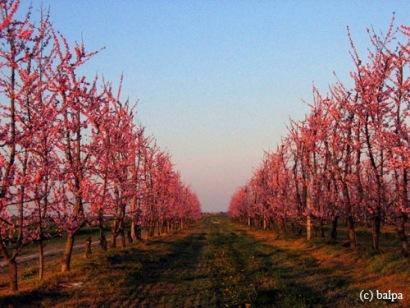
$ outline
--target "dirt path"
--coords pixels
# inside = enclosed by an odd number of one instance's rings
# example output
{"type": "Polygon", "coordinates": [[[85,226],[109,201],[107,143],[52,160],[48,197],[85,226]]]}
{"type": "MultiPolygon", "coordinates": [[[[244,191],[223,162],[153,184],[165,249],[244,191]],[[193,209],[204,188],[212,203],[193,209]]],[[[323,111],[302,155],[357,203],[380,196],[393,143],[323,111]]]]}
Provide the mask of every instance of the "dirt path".
{"type": "MultiPolygon", "coordinates": [[[[120,251],[113,251],[86,262],[68,277],[63,276],[58,283],[54,282],[31,292],[7,299],[4,304],[28,304],[50,306],[165,307],[239,307],[292,307],[354,307],[359,305],[359,292],[354,270],[344,269],[338,263],[326,264],[305,249],[292,249],[275,245],[253,235],[244,228],[230,222],[228,218],[221,216],[211,216],[202,220],[200,224],[185,233],[158,238],[120,251]]],[[[379,302],[377,306],[384,306],[386,302],[379,302]]]]}
{"type": "MultiPolygon", "coordinates": [[[[21,256],[17,256],[16,260],[19,263],[25,262],[38,259],[38,253],[34,253],[34,254],[23,255],[21,256]]],[[[52,256],[60,254],[62,255],[64,250],[64,248],[46,248],[44,252],[44,256],[52,256]]],[[[81,243],[83,244],[75,244],[73,247],[73,251],[77,251],[81,249],[85,249],[85,243],[81,243]]],[[[1,261],[0,262],[0,268],[7,266],[7,260],[3,260],[1,261]]],[[[95,246],[99,244],[97,241],[93,241],[95,242],[92,242],[92,246],[95,246]]]]}

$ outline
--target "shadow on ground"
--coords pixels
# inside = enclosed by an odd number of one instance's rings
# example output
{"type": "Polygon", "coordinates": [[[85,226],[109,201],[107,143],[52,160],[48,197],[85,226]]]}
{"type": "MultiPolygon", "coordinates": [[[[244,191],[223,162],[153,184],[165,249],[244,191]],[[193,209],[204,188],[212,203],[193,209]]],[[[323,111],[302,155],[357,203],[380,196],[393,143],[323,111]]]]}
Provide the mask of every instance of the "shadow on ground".
{"type": "Polygon", "coordinates": [[[183,236],[177,235],[151,240],[141,245],[96,256],[92,260],[81,263],[71,274],[59,277],[40,286],[31,292],[18,294],[0,299],[1,306],[59,306],[69,306],[194,307],[244,307],[248,304],[255,307],[304,307],[357,306],[357,292],[351,285],[352,277],[346,272],[341,273],[335,268],[321,267],[317,260],[304,252],[277,248],[258,240],[232,225],[227,218],[216,216],[204,218],[201,223],[183,236]],[[80,282],[76,287],[62,287],[63,282],[80,282]]]}

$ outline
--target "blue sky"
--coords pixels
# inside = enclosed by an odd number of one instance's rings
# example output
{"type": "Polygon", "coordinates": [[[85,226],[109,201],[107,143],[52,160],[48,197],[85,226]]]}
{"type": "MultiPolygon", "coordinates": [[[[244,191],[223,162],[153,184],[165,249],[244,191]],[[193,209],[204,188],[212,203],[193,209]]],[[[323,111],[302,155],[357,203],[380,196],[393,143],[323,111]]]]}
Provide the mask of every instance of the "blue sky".
{"type": "Polygon", "coordinates": [[[40,6],[50,7],[53,23],[71,42],[83,39],[89,50],[107,47],[91,61],[86,68],[88,74],[102,73],[109,80],[116,81],[123,72],[125,77],[123,95],[138,103],[138,121],[147,127],[148,132],[156,137],[160,146],[171,153],[177,169],[181,171],[183,178],[197,192],[205,211],[225,210],[235,188],[244,183],[261,160],[264,151],[272,150],[286,132],[286,127],[289,117],[301,119],[307,109],[301,99],[310,101],[312,83],[325,92],[330,84],[335,81],[333,71],[342,80],[347,80],[352,67],[346,30],[348,24],[360,50],[365,51],[367,44],[366,27],[372,26],[378,31],[384,31],[395,11],[397,24],[410,24],[410,1],[139,1],[89,0],[85,1],[55,0],[30,1],[21,0],[25,8],[31,1],[37,13],[40,6]]]}

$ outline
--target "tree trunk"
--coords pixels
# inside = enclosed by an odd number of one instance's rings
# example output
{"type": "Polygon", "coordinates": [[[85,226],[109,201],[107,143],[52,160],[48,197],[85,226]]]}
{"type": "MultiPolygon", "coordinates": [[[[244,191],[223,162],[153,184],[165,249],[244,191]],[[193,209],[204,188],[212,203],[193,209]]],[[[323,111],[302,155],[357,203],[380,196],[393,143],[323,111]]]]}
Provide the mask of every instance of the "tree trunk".
{"type": "Polygon", "coordinates": [[[321,238],[324,238],[325,236],[324,225],[322,217],[320,220],[320,232],[321,238]]]}
{"type": "Polygon", "coordinates": [[[42,280],[44,276],[44,250],[43,241],[40,235],[39,244],[39,277],[38,275],[39,280],[42,280]]]}
{"type": "Polygon", "coordinates": [[[307,240],[311,240],[313,237],[312,226],[313,228],[311,217],[311,215],[307,215],[306,226],[306,232],[307,240]]]}
{"type": "Polygon", "coordinates": [[[354,249],[357,248],[357,241],[356,234],[354,226],[354,220],[352,215],[349,215],[347,219],[348,227],[348,238],[350,243],[350,247],[354,249]]]}
{"type": "Polygon", "coordinates": [[[407,241],[406,229],[407,215],[404,213],[402,213],[400,218],[400,222],[398,227],[397,230],[398,235],[401,243],[402,253],[402,254],[404,257],[408,257],[409,256],[408,239],[407,241]]]}
{"type": "Polygon", "coordinates": [[[281,223],[282,227],[282,232],[285,237],[286,237],[287,233],[286,220],[286,218],[282,218],[282,225],[281,223]]]}
{"type": "Polygon", "coordinates": [[[120,227],[119,224],[118,218],[115,218],[113,223],[111,231],[112,233],[112,242],[111,246],[112,248],[116,248],[117,246],[117,239],[119,228],[120,227]]]}
{"type": "Polygon", "coordinates": [[[115,232],[113,232],[112,235],[112,241],[111,246],[112,248],[116,248],[117,246],[117,238],[118,234],[115,232]]]}
{"type": "Polygon", "coordinates": [[[379,252],[379,243],[380,237],[381,221],[381,217],[380,208],[378,208],[376,214],[373,218],[372,235],[372,245],[373,249],[377,252],[379,252]]]}
{"type": "Polygon", "coordinates": [[[66,272],[70,271],[70,267],[71,261],[72,252],[74,241],[74,235],[68,232],[63,256],[61,263],[61,272],[66,272]]]}
{"type": "Polygon", "coordinates": [[[129,244],[132,244],[134,241],[131,234],[131,230],[128,230],[127,233],[127,239],[129,244]]]}
{"type": "Polygon", "coordinates": [[[306,222],[306,236],[307,240],[312,240],[313,236],[313,225],[311,215],[307,215],[306,222]]]}
{"type": "Polygon", "coordinates": [[[139,223],[136,228],[137,239],[140,240],[142,240],[142,227],[139,223]]]}
{"type": "Polygon", "coordinates": [[[151,219],[149,226],[149,237],[153,237],[155,233],[155,225],[153,221],[151,219]]]}
{"type": "Polygon", "coordinates": [[[291,229],[294,235],[295,233],[296,235],[296,229],[295,224],[296,223],[292,222],[289,224],[291,225],[291,229]]]}
{"type": "Polygon", "coordinates": [[[130,231],[130,235],[133,242],[136,242],[138,240],[137,229],[137,222],[136,224],[135,219],[132,219],[131,224],[130,231]]]}
{"type": "Polygon", "coordinates": [[[104,231],[101,227],[100,229],[99,242],[101,248],[105,251],[107,250],[107,240],[105,236],[104,231]]]}
{"type": "Polygon", "coordinates": [[[337,239],[337,232],[338,218],[340,217],[336,216],[335,216],[332,221],[331,238],[331,240],[336,241],[337,239]]]}
{"type": "Polygon", "coordinates": [[[8,260],[9,273],[7,274],[9,275],[10,291],[14,293],[15,292],[18,290],[18,286],[17,269],[17,263],[15,258],[11,258],[13,259],[8,260]]]}
{"type": "Polygon", "coordinates": [[[161,234],[161,225],[159,221],[156,225],[157,225],[157,236],[160,236],[161,234]]]}
{"type": "Polygon", "coordinates": [[[312,208],[312,201],[310,193],[310,188],[308,188],[306,194],[306,207],[308,214],[307,213],[306,224],[306,236],[308,241],[313,239],[313,224],[311,214],[310,212],[312,208]]]}
{"type": "Polygon", "coordinates": [[[91,257],[92,253],[91,247],[92,243],[92,238],[90,237],[88,237],[86,241],[85,258],[88,259],[91,257]]]}
{"type": "Polygon", "coordinates": [[[107,250],[107,240],[105,236],[104,229],[104,220],[103,211],[101,210],[99,210],[99,232],[100,230],[99,239],[99,244],[101,248],[105,251],[107,250]]]}
{"type": "Polygon", "coordinates": [[[125,248],[126,246],[126,240],[125,233],[123,228],[121,228],[120,235],[121,240],[121,244],[122,248],[125,248]]]}

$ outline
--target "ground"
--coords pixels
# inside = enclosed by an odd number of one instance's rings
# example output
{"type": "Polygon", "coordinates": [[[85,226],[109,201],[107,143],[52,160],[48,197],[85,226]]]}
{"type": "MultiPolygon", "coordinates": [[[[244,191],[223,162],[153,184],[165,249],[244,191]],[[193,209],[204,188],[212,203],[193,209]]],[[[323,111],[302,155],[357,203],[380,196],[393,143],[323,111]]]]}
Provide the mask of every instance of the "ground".
{"type": "MultiPolygon", "coordinates": [[[[204,217],[200,223],[178,234],[165,236],[139,243],[125,249],[111,251],[104,253],[96,251],[91,261],[78,257],[74,263],[72,273],[52,275],[43,283],[36,285],[27,285],[25,290],[13,296],[5,293],[0,299],[1,305],[65,306],[150,307],[314,307],[354,307],[360,304],[359,294],[361,289],[391,290],[410,296],[409,261],[389,254],[371,256],[360,252],[352,252],[343,246],[315,243],[308,244],[302,239],[277,239],[271,232],[250,230],[244,226],[232,222],[223,214],[204,217]]],[[[373,301],[371,306],[386,306],[388,301],[373,301]]],[[[404,306],[409,303],[406,297],[400,304],[404,306]]]]}

